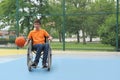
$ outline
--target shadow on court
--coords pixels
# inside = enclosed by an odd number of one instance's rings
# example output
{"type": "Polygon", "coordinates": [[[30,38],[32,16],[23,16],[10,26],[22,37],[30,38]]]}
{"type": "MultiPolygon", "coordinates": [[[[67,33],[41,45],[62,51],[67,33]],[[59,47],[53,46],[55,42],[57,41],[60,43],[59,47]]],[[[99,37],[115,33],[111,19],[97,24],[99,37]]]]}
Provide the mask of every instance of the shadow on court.
{"type": "Polygon", "coordinates": [[[120,57],[115,56],[111,57],[101,58],[103,57],[97,58],[86,58],[67,56],[53,56],[52,65],[51,71],[47,71],[47,69],[42,69],[41,67],[41,63],[39,63],[39,65],[40,67],[36,69],[32,69],[34,70],[31,72],[28,71],[26,63],[26,57],[18,59],[13,61],[2,63],[0,63],[0,80],[120,80],[120,57]]]}

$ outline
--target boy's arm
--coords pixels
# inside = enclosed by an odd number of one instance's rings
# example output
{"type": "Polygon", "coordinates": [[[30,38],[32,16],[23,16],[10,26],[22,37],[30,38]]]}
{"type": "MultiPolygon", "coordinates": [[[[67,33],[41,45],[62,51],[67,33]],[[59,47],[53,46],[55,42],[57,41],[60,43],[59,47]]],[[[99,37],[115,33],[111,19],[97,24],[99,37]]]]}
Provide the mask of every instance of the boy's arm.
{"type": "Polygon", "coordinates": [[[24,47],[27,46],[30,40],[31,39],[27,39],[24,45],[24,47]]]}
{"type": "Polygon", "coordinates": [[[45,36],[49,39],[47,40],[52,40],[52,36],[49,35],[47,31],[45,31],[45,36]]]}
{"type": "Polygon", "coordinates": [[[24,47],[27,46],[31,38],[32,38],[31,33],[31,31],[28,36],[28,38],[25,43],[24,46],[24,47]]]}

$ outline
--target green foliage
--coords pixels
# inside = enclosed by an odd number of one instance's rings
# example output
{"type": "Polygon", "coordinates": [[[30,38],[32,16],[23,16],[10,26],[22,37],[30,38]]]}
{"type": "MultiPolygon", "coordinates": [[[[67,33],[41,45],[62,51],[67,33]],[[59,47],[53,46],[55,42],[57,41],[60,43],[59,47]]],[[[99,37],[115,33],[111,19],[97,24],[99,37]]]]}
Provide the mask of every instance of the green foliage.
{"type": "MultiPolygon", "coordinates": [[[[115,28],[115,16],[111,15],[111,14],[115,12],[115,7],[116,5],[115,0],[64,0],[66,1],[65,4],[65,30],[69,35],[78,34],[80,33],[77,33],[81,30],[83,31],[84,35],[81,36],[84,38],[84,42],[86,36],[90,36],[91,38],[95,37],[99,37],[100,34],[101,41],[102,43],[107,44],[115,45],[115,35],[116,37],[115,28]]],[[[33,29],[33,22],[35,18],[40,18],[42,23],[42,27],[46,29],[53,37],[61,39],[62,38],[61,34],[62,36],[63,20],[63,10],[64,8],[62,2],[63,4],[63,0],[36,0],[36,2],[35,2],[32,0],[18,0],[19,2],[19,32],[25,35],[27,35],[30,30],[33,29]],[[49,23],[53,23],[52,25],[49,23]]],[[[1,23],[0,29],[6,27],[6,26],[10,26],[10,30],[14,30],[17,29],[16,22],[16,0],[2,0],[0,3],[0,22],[4,23],[2,25],[1,23]]],[[[80,36],[76,37],[79,38],[79,37],[80,36]]]]}
{"type": "Polygon", "coordinates": [[[9,43],[15,43],[16,36],[9,36],[9,43]]]}
{"type": "Polygon", "coordinates": [[[15,14],[15,6],[16,0],[10,0],[12,1],[8,0],[3,0],[2,2],[1,0],[0,7],[0,15],[4,15],[3,14],[7,16],[8,14],[12,14],[10,15],[15,14]]]}
{"type": "Polygon", "coordinates": [[[3,24],[0,26],[0,30],[1,28],[5,28],[7,26],[13,26],[15,23],[15,13],[16,15],[15,10],[16,9],[15,4],[16,0],[2,0],[0,3],[0,18],[1,16],[0,20],[3,24]]]}
{"type": "MultiPolygon", "coordinates": [[[[105,20],[105,23],[100,26],[100,28],[99,28],[98,33],[99,33],[101,40],[101,41],[103,44],[111,44],[112,46],[115,46],[116,45],[116,16],[115,15],[110,16],[105,20]]],[[[120,41],[120,35],[119,35],[119,41],[120,41]]],[[[119,43],[119,46],[120,46],[120,43],[119,43]]],[[[119,21],[120,24],[120,21],[119,21]]],[[[120,32],[120,30],[119,31],[120,32]]],[[[120,19],[120,18],[119,18],[120,19]]],[[[120,27],[119,27],[120,28],[120,27]]],[[[120,33],[119,33],[120,34],[120,33]]]]}
{"type": "MultiPolygon", "coordinates": [[[[12,26],[16,27],[16,13],[17,5],[18,5],[19,9],[19,15],[18,13],[19,18],[18,16],[19,20],[19,32],[23,34],[27,34],[32,28],[33,24],[32,24],[34,19],[38,17],[38,15],[42,15],[40,16],[42,20],[46,18],[46,16],[40,14],[44,14],[49,13],[49,7],[48,9],[49,4],[48,4],[47,0],[37,0],[37,5],[34,1],[33,3],[33,0],[17,0],[19,1],[18,4],[17,4],[16,5],[16,0],[2,0],[0,3],[0,17],[1,15],[0,21],[4,23],[1,27],[0,25],[0,28],[3,28],[7,26],[14,27],[12,26]]],[[[43,23],[46,21],[42,21],[43,23]]],[[[18,28],[14,28],[16,29],[18,28]]]]}

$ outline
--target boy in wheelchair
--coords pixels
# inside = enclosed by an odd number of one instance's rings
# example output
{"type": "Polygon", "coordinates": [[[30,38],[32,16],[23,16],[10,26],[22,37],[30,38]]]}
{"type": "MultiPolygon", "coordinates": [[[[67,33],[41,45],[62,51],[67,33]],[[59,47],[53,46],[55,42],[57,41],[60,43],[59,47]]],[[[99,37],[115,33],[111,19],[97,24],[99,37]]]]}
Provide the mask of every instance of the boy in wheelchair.
{"type": "Polygon", "coordinates": [[[47,68],[47,67],[46,63],[48,54],[49,44],[45,43],[45,37],[49,39],[47,40],[51,40],[52,38],[48,33],[46,30],[42,29],[41,28],[41,23],[39,19],[36,19],[34,22],[34,30],[30,31],[29,35],[28,33],[28,38],[24,46],[28,45],[29,41],[32,40],[33,42],[33,48],[35,49],[36,53],[35,59],[33,63],[32,62],[31,66],[36,67],[38,65],[40,56],[41,56],[41,52],[43,51],[44,53],[43,54],[43,58],[42,62],[43,68],[47,68]]]}

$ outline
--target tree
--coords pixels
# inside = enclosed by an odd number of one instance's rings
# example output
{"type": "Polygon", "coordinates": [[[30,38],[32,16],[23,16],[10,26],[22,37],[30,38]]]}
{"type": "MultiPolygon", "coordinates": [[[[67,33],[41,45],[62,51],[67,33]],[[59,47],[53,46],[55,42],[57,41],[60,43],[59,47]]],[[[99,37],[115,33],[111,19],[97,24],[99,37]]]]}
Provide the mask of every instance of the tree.
{"type": "Polygon", "coordinates": [[[3,23],[0,27],[1,28],[5,28],[7,26],[14,26],[15,22],[15,11],[16,7],[15,6],[15,1],[17,0],[11,0],[13,1],[7,0],[2,0],[0,3],[0,17],[1,15],[0,21],[3,23]]]}
{"type": "Polygon", "coordinates": [[[49,10],[48,5],[49,7],[47,0],[37,0],[37,4],[35,1],[31,0],[18,0],[19,2],[19,4],[16,4],[16,0],[11,0],[13,1],[8,0],[4,0],[0,2],[0,11],[1,9],[0,15],[2,15],[2,18],[0,20],[2,22],[5,24],[7,25],[4,25],[4,26],[8,25],[7,26],[9,25],[11,27],[15,27],[16,21],[16,16],[15,18],[16,14],[16,5],[19,5],[19,16],[18,14],[19,18],[19,30],[20,28],[19,32],[22,33],[26,34],[32,29],[33,25],[32,23],[34,19],[38,17],[38,15],[43,23],[46,22],[42,20],[46,18],[46,15],[42,15],[42,14],[49,13],[49,10]]]}
{"type": "Polygon", "coordinates": [[[55,23],[54,26],[54,30],[55,30],[58,37],[59,38],[59,42],[62,42],[62,37],[63,39],[62,34],[62,24],[63,20],[62,11],[62,5],[61,7],[62,3],[62,0],[56,0],[58,1],[54,0],[50,0],[49,2],[50,6],[49,5],[50,11],[50,16],[47,17],[48,22],[54,22],[55,23]],[[58,33],[59,34],[57,34],[57,33],[58,33]]]}
{"type": "Polygon", "coordinates": [[[73,1],[69,0],[67,2],[68,7],[67,5],[67,10],[68,8],[67,13],[69,14],[73,14],[73,16],[68,16],[67,19],[67,23],[68,25],[66,26],[70,28],[67,28],[69,32],[73,31],[71,32],[77,34],[77,41],[79,44],[80,40],[79,31],[82,30],[83,38],[83,44],[87,44],[86,43],[85,37],[86,39],[85,32],[85,20],[87,17],[83,15],[80,15],[81,13],[84,14],[86,11],[87,13],[87,8],[89,1],[87,0],[71,0],[73,1]],[[68,24],[71,23],[73,24],[68,24]]]}
{"type": "Polygon", "coordinates": [[[86,28],[87,26],[86,31],[88,36],[90,36],[90,43],[92,40],[92,38],[98,36],[98,32],[97,32],[99,28],[99,26],[103,24],[108,16],[115,12],[115,1],[103,0],[95,0],[95,2],[91,2],[89,9],[88,7],[88,12],[92,14],[96,14],[94,15],[90,15],[87,17],[86,24],[86,28]]]}
{"type": "MultiPolygon", "coordinates": [[[[115,46],[116,45],[116,18],[115,15],[110,16],[105,20],[105,23],[100,26],[99,31],[98,31],[99,35],[100,35],[101,41],[103,44],[109,44],[113,46],[115,46]]],[[[120,35],[119,35],[119,38],[118,38],[120,42],[120,35]]],[[[120,46],[120,43],[119,43],[119,46],[120,46]]],[[[120,21],[119,21],[120,24],[120,21]]],[[[120,29],[119,32],[120,32],[120,29]]],[[[119,27],[120,28],[120,26],[119,27]]],[[[120,17],[120,16],[119,16],[120,17]]],[[[119,19],[120,19],[120,18],[119,19]]]]}

